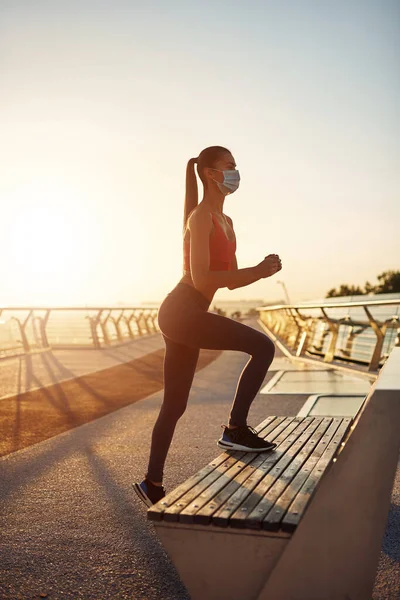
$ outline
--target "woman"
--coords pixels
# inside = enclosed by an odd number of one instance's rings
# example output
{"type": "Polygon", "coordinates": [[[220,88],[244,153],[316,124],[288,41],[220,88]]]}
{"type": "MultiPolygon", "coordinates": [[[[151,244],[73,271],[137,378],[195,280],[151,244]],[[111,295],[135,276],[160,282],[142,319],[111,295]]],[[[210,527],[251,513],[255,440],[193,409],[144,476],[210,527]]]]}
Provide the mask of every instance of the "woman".
{"type": "Polygon", "coordinates": [[[228,149],[216,145],[203,150],[198,157],[190,159],[187,165],[183,236],[184,246],[184,274],[176,286],[169,292],[159,308],[158,321],[166,346],[164,362],[164,396],[159,415],[153,429],[148,469],[142,482],[133,484],[135,491],[149,507],[166,495],[162,482],[164,465],[177,422],[185,411],[198,359],[200,348],[243,351],[251,356],[240,376],[227,425],[223,426],[223,434],[217,443],[220,448],[246,451],[264,451],[273,449],[277,445],[260,438],[254,429],[247,425],[247,416],[252,402],[262,384],[275,353],[275,345],[269,337],[256,329],[234,320],[208,311],[216,290],[225,287],[232,289],[245,286],[274,274],[282,268],[279,255],[271,254],[254,267],[238,269],[235,253],[236,241],[232,219],[223,213],[225,196],[234,192],[239,187],[240,177],[234,158],[228,149]],[[203,200],[198,205],[198,191],[194,163],[204,188],[203,200]]]}

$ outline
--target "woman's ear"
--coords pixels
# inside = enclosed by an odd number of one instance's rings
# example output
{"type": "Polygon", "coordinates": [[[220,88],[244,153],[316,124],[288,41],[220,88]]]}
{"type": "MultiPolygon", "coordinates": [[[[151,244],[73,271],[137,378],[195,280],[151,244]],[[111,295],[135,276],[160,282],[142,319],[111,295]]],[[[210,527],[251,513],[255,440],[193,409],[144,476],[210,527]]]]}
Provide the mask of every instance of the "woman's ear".
{"type": "Polygon", "coordinates": [[[224,178],[223,175],[220,170],[208,167],[203,170],[207,172],[207,177],[213,180],[214,181],[223,182],[224,178]]]}

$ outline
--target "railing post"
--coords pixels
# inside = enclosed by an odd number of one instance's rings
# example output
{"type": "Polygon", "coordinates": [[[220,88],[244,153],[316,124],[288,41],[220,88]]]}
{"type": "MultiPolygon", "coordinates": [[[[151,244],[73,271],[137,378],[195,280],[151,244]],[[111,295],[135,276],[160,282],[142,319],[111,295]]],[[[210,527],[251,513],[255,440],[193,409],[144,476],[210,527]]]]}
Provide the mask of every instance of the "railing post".
{"type": "MultiPolygon", "coordinates": [[[[397,328],[397,333],[395,341],[395,346],[400,346],[400,322],[397,328]]],[[[399,318],[396,314],[396,318],[398,322],[399,320],[399,318]]]]}
{"type": "MultiPolygon", "coordinates": [[[[374,331],[376,335],[377,340],[370,363],[368,367],[368,371],[376,371],[378,368],[382,353],[383,344],[384,340],[384,333],[379,326],[378,322],[376,321],[367,307],[368,306],[363,307],[367,315],[371,327],[374,331]]],[[[386,322],[383,329],[386,330],[386,322]]]]}
{"type": "MultiPolygon", "coordinates": [[[[275,312],[275,323],[273,327],[271,327],[271,328],[275,334],[279,336],[282,329],[282,325],[284,325],[284,318],[280,310],[276,311],[275,312]]],[[[274,323],[274,321],[272,318],[272,323],[274,323]]]]}
{"type": "Polygon", "coordinates": [[[142,317],[143,312],[144,311],[140,309],[137,311],[135,311],[135,313],[139,312],[139,315],[135,314],[135,318],[138,330],[140,336],[144,335],[144,334],[141,328],[140,321],[142,317]]]}
{"type": "Polygon", "coordinates": [[[131,322],[134,317],[134,310],[131,315],[128,317],[124,316],[124,319],[126,323],[128,330],[130,338],[133,339],[135,338],[135,335],[131,327],[131,322]]]}
{"type": "Polygon", "coordinates": [[[103,321],[100,321],[100,324],[102,331],[105,344],[110,345],[110,339],[107,330],[107,322],[110,317],[111,313],[111,309],[109,309],[109,311],[106,317],[103,321]]]}
{"type": "Polygon", "coordinates": [[[324,358],[324,362],[332,362],[334,357],[337,340],[338,337],[339,325],[332,320],[327,314],[324,308],[321,306],[321,310],[327,323],[332,335],[329,346],[324,358]]]}
{"type": "Polygon", "coordinates": [[[351,355],[353,348],[353,344],[357,336],[365,330],[368,326],[358,325],[352,324],[354,325],[349,326],[350,330],[349,334],[346,341],[346,347],[343,349],[341,349],[342,354],[346,356],[351,357],[351,355]]]}
{"type": "Polygon", "coordinates": [[[299,340],[301,337],[303,330],[303,321],[297,309],[289,309],[291,313],[293,319],[296,325],[297,329],[297,331],[295,339],[293,343],[293,348],[296,349],[298,344],[299,340]]]}
{"type": "Polygon", "coordinates": [[[47,331],[46,329],[51,310],[52,309],[48,309],[46,312],[45,316],[42,318],[41,316],[37,317],[37,319],[39,323],[41,338],[42,346],[45,348],[50,348],[50,344],[49,344],[47,335],[47,331]]]}
{"type": "Polygon", "coordinates": [[[297,345],[297,338],[296,341],[297,346],[296,351],[296,356],[304,355],[307,348],[310,333],[309,318],[304,318],[296,307],[296,311],[298,316],[298,323],[300,323],[301,331],[300,339],[297,345]]]}
{"type": "Polygon", "coordinates": [[[296,329],[295,339],[294,344],[295,344],[300,334],[301,329],[299,325],[297,320],[296,315],[294,315],[291,308],[287,308],[289,309],[286,309],[286,313],[289,317],[289,321],[288,325],[285,329],[284,335],[284,339],[289,343],[290,339],[292,336],[293,327],[290,327],[290,321],[292,324],[296,329]]]}
{"type": "Polygon", "coordinates": [[[92,339],[94,346],[97,350],[101,348],[101,344],[98,336],[97,329],[98,326],[100,322],[101,315],[104,309],[100,309],[98,313],[95,317],[92,317],[87,315],[86,317],[89,321],[91,331],[92,339]]]}
{"type": "Polygon", "coordinates": [[[123,342],[124,340],[123,336],[121,332],[120,325],[120,321],[123,315],[124,311],[124,309],[122,309],[122,311],[120,315],[117,319],[115,317],[111,317],[111,319],[113,322],[116,330],[117,336],[118,341],[123,342]]]}
{"type": "Polygon", "coordinates": [[[159,330],[157,318],[158,316],[158,310],[153,310],[151,314],[152,325],[155,332],[159,330]]]}
{"type": "Polygon", "coordinates": [[[146,314],[145,310],[144,313],[144,320],[147,333],[149,334],[152,332],[148,322],[151,317],[151,311],[150,311],[146,314]]]}
{"type": "Polygon", "coordinates": [[[28,315],[23,323],[21,323],[19,319],[16,317],[12,316],[11,319],[17,321],[19,328],[22,340],[20,340],[26,353],[29,353],[31,348],[25,331],[25,328],[30,318],[34,311],[31,309],[28,314],[28,315]]]}

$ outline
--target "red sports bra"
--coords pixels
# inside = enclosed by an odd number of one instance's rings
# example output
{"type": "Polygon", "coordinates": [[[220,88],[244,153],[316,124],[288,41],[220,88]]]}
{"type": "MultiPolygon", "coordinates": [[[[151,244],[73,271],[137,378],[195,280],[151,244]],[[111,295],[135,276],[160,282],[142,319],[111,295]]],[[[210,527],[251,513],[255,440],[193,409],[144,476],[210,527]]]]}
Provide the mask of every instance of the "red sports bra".
{"type": "MultiPolygon", "coordinates": [[[[210,261],[209,269],[212,271],[225,270],[231,270],[232,263],[236,250],[236,238],[232,241],[228,240],[225,233],[217,219],[213,218],[215,214],[211,213],[214,224],[217,222],[218,226],[215,229],[214,235],[210,235],[209,241],[210,261]]],[[[183,248],[184,260],[184,271],[190,271],[190,240],[184,240],[183,248]]]]}

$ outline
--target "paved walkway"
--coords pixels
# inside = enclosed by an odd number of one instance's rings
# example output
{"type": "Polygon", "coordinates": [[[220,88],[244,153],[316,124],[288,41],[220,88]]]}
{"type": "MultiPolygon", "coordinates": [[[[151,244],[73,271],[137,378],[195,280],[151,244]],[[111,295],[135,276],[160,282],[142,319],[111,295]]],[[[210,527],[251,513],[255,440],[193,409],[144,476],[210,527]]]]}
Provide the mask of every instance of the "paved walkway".
{"type": "MultiPolygon", "coordinates": [[[[142,477],[146,467],[152,428],[162,401],[162,390],[134,404],[60,435],[0,459],[1,538],[0,551],[0,597],[8,600],[41,598],[69,599],[190,600],[187,593],[146,516],[146,509],[133,494],[131,482],[142,477]]],[[[235,392],[238,378],[249,357],[243,353],[224,351],[217,360],[195,374],[187,411],[178,423],[166,466],[165,486],[170,489],[178,485],[220,453],[216,445],[220,432],[220,424],[226,422],[230,405],[235,392]]],[[[394,599],[399,580],[400,532],[400,474],[398,470],[373,600],[394,599]]],[[[268,415],[297,415],[309,394],[259,394],[250,409],[249,424],[256,425],[268,415]]],[[[278,352],[263,384],[268,382],[286,361],[278,352]]],[[[259,328],[253,320],[251,326],[259,328]]]]}
{"type": "Polygon", "coordinates": [[[92,349],[53,350],[49,352],[39,352],[21,356],[4,358],[0,359],[0,399],[6,397],[15,395],[71,379],[121,364],[138,358],[156,350],[164,348],[164,342],[160,333],[146,335],[123,345],[98,350],[92,349]],[[50,362],[43,360],[43,356],[50,357],[50,362]]]}

